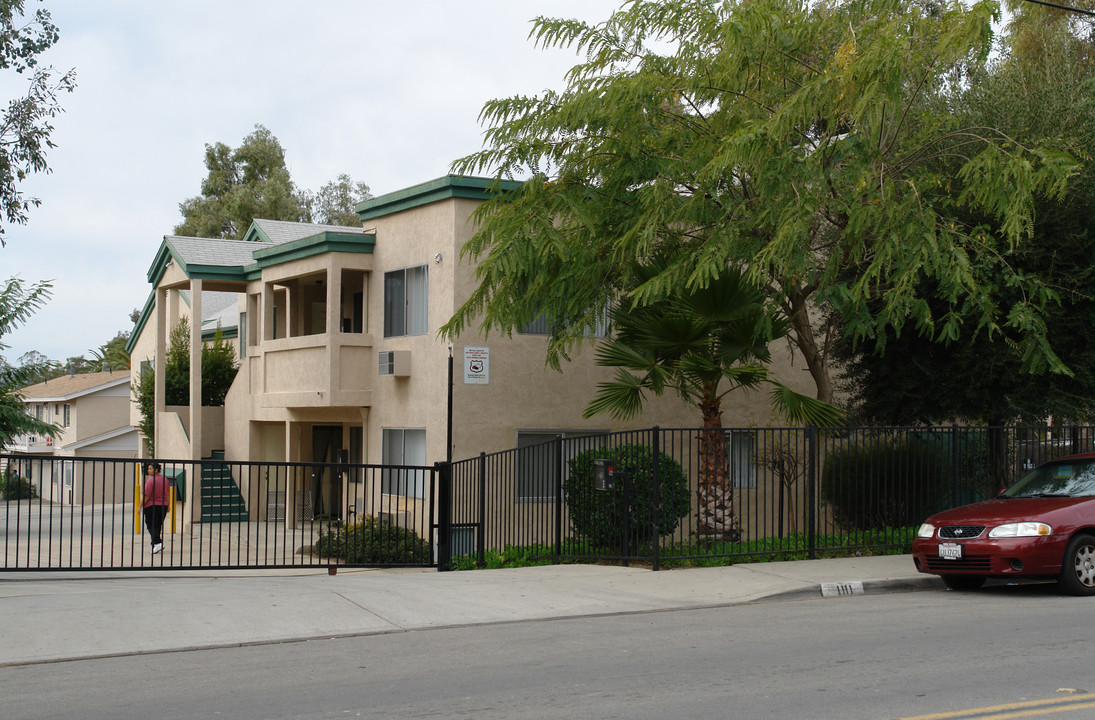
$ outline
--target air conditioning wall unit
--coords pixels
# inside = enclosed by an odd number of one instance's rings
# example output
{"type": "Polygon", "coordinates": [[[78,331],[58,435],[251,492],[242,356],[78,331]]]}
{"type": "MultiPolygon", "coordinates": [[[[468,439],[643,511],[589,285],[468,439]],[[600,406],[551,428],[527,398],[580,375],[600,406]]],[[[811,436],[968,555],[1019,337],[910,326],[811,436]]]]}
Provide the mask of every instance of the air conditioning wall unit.
{"type": "Polygon", "coordinates": [[[379,351],[379,375],[384,376],[409,377],[411,373],[411,354],[409,350],[379,351]]]}

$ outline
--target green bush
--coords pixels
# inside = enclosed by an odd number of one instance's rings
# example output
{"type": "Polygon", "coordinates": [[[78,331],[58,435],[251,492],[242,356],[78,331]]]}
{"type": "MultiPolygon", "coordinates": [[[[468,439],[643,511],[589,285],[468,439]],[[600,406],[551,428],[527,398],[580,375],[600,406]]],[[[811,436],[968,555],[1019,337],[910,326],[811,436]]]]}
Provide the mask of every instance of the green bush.
{"type": "Polygon", "coordinates": [[[347,526],[337,524],[320,533],[316,546],[316,553],[323,557],[333,557],[348,563],[405,564],[428,564],[432,559],[429,544],[413,531],[369,515],[358,523],[347,526]]]}
{"type": "Polygon", "coordinates": [[[867,443],[834,450],[826,455],[821,480],[822,498],[833,506],[836,519],[844,528],[858,530],[873,530],[917,524],[929,515],[946,506],[950,492],[951,458],[937,443],[928,443],[912,438],[899,437],[874,439],[867,443]]]}
{"type": "Polygon", "coordinates": [[[620,447],[586,450],[569,461],[569,476],[562,482],[573,529],[594,545],[600,547],[621,547],[626,537],[631,550],[650,544],[659,537],[673,532],[690,510],[690,496],[687,478],[678,462],[662,453],[658,459],[658,492],[653,487],[654,458],[652,448],[641,445],[625,445],[620,447]],[[593,488],[593,460],[599,458],[611,460],[617,473],[623,473],[626,479],[617,481],[613,490],[599,491],[593,488]]]}
{"type": "Polygon", "coordinates": [[[39,496],[33,483],[14,474],[10,474],[0,477],[0,497],[6,500],[34,499],[39,496]]]}

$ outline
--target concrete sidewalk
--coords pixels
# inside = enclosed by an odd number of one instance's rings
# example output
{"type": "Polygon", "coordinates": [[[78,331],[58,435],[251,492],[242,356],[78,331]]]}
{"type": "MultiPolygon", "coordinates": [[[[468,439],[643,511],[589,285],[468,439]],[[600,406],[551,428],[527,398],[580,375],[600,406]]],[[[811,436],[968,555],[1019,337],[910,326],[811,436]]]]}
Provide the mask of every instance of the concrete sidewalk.
{"type": "Polygon", "coordinates": [[[943,589],[939,579],[917,573],[908,555],[734,565],[729,567],[664,570],[586,565],[570,565],[444,573],[428,570],[341,570],[333,577],[324,570],[285,571],[76,573],[0,573],[0,623],[4,629],[4,642],[0,646],[0,666],[99,657],[409,631],[438,627],[735,605],[757,601],[834,597],[851,594],[943,589]]]}

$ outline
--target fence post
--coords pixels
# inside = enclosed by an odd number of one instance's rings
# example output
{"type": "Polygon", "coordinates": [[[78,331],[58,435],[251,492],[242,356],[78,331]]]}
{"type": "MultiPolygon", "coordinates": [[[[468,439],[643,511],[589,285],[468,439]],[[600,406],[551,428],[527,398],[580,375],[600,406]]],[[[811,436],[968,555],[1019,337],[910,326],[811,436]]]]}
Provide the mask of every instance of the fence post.
{"type": "Polygon", "coordinates": [[[486,453],[481,451],[479,459],[479,519],[478,524],[479,528],[477,536],[477,563],[481,566],[485,565],[485,548],[486,518],[486,453]]]}
{"type": "Polygon", "coordinates": [[[653,455],[652,482],[654,495],[653,510],[654,529],[653,534],[653,545],[652,570],[657,572],[660,568],[659,564],[660,556],[660,509],[662,500],[660,490],[660,427],[655,425],[652,430],[653,435],[652,444],[653,455]]]}
{"type": "Polygon", "coordinates": [[[553,456],[555,460],[555,476],[554,480],[555,492],[554,515],[554,532],[555,538],[553,555],[553,562],[557,564],[560,562],[563,530],[562,523],[563,490],[562,486],[563,474],[562,468],[563,462],[562,446],[563,438],[562,434],[556,434],[553,449],[553,456]]]}
{"type": "Polygon", "coordinates": [[[438,509],[437,567],[439,571],[447,571],[451,569],[451,551],[452,497],[451,464],[446,462],[437,462],[434,466],[434,476],[437,487],[438,509]]]}
{"type": "MultiPolygon", "coordinates": [[[[952,493],[950,507],[957,507],[960,503],[959,494],[960,454],[959,450],[960,438],[960,429],[957,423],[953,423],[952,428],[952,493]]],[[[943,508],[937,508],[933,510],[938,510],[943,508]]]]}
{"type": "Polygon", "coordinates": [[[807,480],[808,516],[807,547],[809,559],[816,559],[817,529],[817,515],[819,500],[816,481],[817,459],[816,426],[811,425],[806,428],[807,450],[807,480]]]}

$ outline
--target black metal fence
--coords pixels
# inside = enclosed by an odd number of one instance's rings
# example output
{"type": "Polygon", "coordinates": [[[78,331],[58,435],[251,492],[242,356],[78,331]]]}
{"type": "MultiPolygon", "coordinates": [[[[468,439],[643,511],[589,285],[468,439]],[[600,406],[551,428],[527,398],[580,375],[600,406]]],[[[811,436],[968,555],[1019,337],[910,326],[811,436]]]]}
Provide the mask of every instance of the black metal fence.
{"type": "Polygon", "coordinates": [[[62,458],[50,456],[0,456],[0,570],[180,569],[369,566],[449,566],[511,551],[524,557],[566,561],[645,562],[653,567],[747,556],[814,557],[821,553],[907,549],[921,520],[937,510],[993,496],[1039,462],[1072,452],[1095,452],[1095,428],[1089,427],[953,427],[660,429],[571,437],[430,468],[329,463],[267,463],[218,460],[159,461],[177,492],[165,525],[163,551],[154,554],[140,513],[142,468],[135,460],[62,458]],[[598,460],[607,461],[613,472],[599,489],[594,480],[598,460]]]}
{"type": "Polygon", "coordinates": [[[172,485],[171,503],[164,526],[162,550],[154,554],[141,511],[142,464],[151,460],[87,459],[15,455],[0,457],[0,570],[64,570],[252,568],[366,566],[431,566],[435,565],[436,469],[425,467],[355,465],[331,463],[256,463],[213,459],[198,461],[158,460],[172,485]]]}
{"type": "Polygon", "coordinates": [[[526,557],[566,561],[648,561],[654,568],[675,562],[755,555],[782,557],[908,548],[920,522],[935,511],[994,496],[1037,463],[1068,453],[1095,451],[1095,427],[966,427],[660,429],[571,437],[454,463],[442,484],[442,537],[451,541],[440,549],[441,566],[463,557],[484,563],[489,553],[511,551],[526,557]],[[606,489],[595,488],[594,459],[608,460],[615,472],[606,489]]]}

